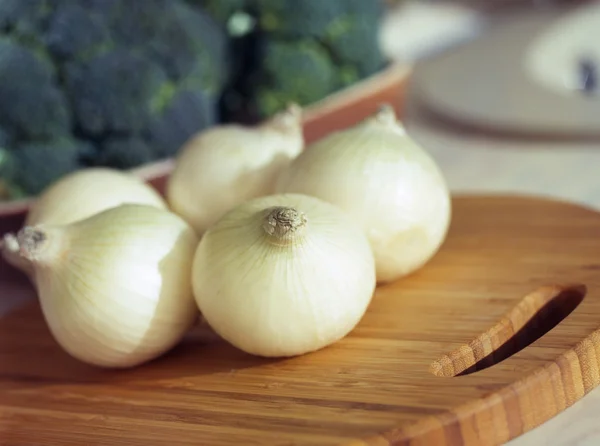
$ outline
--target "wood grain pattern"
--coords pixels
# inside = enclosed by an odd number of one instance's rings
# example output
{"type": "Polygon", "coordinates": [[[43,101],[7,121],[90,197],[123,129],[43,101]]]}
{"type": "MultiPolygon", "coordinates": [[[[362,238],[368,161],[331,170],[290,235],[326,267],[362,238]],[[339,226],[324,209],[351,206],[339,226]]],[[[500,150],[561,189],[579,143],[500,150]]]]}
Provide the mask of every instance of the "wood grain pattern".
{"type": "MultiPolygon", "coordinates": [[[[246,355],[205,332],[196,329],[171,354],[134,370],[117,372],[94,369],[68,357],[52,340],[36,304],[20,309],[0,320],[0,445],[152,445],[156,444],[187,445],[414,445],[497,445],[537,426],[575,402],[600,383],[600,295],[597,290],[600,283],[600,214],[578,206],[530,198],[489,196],[454,198],[454,216],[449,236],[441,251],[424,269],[399,282],[378,288],[367,314],[350,336],[335,345],[310,355],[284,360],[265,360],[246,355]],[[588,293],[576,309],[552,330],[504,361],[463,376],[439,377],[430,372],[431,364],[500,323],[514,309],[529,305],[532,314],[563,293],[556,283],[585,284],[588,293]]],[[[583,288],[567,287],[567,301],[579,303],[583,288]]],[[[511,318],[516,332],[528,322],[511,318]]],[[[555,306],[564,314],[566,305],[555,306]]]]}
{"type": "Polygon", "coordinates": [[[532,343],[553,328],[574,310],[582,302],[587,290],[583,284],[562,286],[558,285],[541,287],[528,295],[514,307],[492,327],[478,336],[469,343],[460,346],[450,353],[431,363],[430,370],[434,375],[442,377],[452,377],[469,373],[489,367],[509,357],[532,343]]]}

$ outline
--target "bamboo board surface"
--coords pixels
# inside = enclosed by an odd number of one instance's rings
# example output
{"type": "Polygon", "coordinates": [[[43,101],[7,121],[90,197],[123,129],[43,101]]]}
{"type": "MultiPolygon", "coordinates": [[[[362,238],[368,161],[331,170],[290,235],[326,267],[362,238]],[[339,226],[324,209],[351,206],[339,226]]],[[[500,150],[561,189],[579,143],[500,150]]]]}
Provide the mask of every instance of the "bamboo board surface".
{"type": "MultiPolygon", "coordinates": [[[[600,214],[582,207],[535,198],[455,196],[453,221],[447,241],[432,261],[411,277],[378,289],[367,314],[351,335],[334,346],[306,356],[282,360],[264,360],[245,355],[204,331],[196,330],[175,350],[159,360],[130,371],[111,372],[90,368],[66,356],[51,339],[36,304],[31,304],[0,319],[0,445],[161,445],[230,445],[234,444],[263,445],[491,445],[503,443],[547,420],[582,397],[600,383],[600,307],[600,214]],[[548,333],[534,340],[568,313],[572,312],[548,333]]],[[[25,292],[26,282],[18,282],[10,292],[25,292]]]]}

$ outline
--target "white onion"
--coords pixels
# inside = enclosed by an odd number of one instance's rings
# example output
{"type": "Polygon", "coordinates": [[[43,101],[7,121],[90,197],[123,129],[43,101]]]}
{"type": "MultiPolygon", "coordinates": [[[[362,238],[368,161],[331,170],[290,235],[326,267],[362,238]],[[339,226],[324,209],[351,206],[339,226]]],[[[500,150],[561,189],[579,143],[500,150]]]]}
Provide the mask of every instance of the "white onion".
{"type": "Polygon", "coordinates": [[[20,254],[31,266],[44,317],[54,338],[72,356],[87,363],[102,367],[121,368],[136,366],[159,356],[177,344],[199,315],[191,288],[191,268],[198,239],[192,228],[182,219],[171,212],[146,205],[121,205],[68,225],[40,225],[24,227],[16,237],[20,254]]]}
{"type": "MultiPolygon", "coordinates": [[[[167,204],[155,189],[130,173],[108,168],[99,167],[82,169],[64,176],[44,189],[33,202],[26,216],[25,225],[52,224],[69,224],[87,218],[100,212],[126,203],[147,205],[166,210],[167,204]]],[[[32,270],[26,259],[18,255],[18,244],[13,234],[7,234],[0,243],[0,250],[3,257],[8,263],[30,275],[32,270]]]]}
{"type": "Polygon", "coordinates": [[[299,355],[320,349],[341,339],[353,329],[363,316],[371,300],[376,283],[374,258],[365,235],[342,211],[327,203],[312,197],[291,194],[263,197],[246,202],[229,212],[206,232],[201,240],[193,264],[193,287],[197,303],[205,319],[217,334],[237,347],[251,354],[270,357],[299,355]]]}
{"type": "Polygon", "coordinates": [[[391,107],[383,106],[376,114],[351,128],[335,132],[306,148],[280,176],[277,191],[281,193],[301,193],[317,197],[333,204],[347,212],[366,232],[375,255],[378,282],[388,282],[404,276],[420,268],[434,256],[445,239],[451,218],[451,205],[450,194],[440,169],[429,155],[408,135],[397,120],[391,107]]]}
{"type": "Polygon", "coordinates": [[[252,127],[233,124],[211,127],[191,139],[182,149],[177,158],[174,170],[168,181],[166,195],[170,207],[192,225],[198,234],[202,234],[226,212],[235,206],[249,199],[270,194],[274,191],[277,176],[303,148],[303,140],[300,108],[292,103],[287,109],[260,125],[252,127]]]}

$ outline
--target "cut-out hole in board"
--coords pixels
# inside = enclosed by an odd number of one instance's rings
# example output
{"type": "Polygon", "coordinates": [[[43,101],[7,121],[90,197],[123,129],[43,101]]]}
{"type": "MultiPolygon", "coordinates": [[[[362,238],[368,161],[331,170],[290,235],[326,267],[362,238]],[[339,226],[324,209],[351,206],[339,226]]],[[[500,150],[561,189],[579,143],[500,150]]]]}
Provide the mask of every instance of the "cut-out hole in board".
{"type": "Polygon", "coordinates": [[[496,324],[469,343],[461,346],[433,362],[430,367],[430,372],[437,376],[444,377],[452,377],[466,375],[490,367],[508,358],[523,349],[543,336],[568,316],[583,300],[587,291],[585,285],[578,284],[566,286],[555,285],[542,287],[527,295],[496,324]]]}

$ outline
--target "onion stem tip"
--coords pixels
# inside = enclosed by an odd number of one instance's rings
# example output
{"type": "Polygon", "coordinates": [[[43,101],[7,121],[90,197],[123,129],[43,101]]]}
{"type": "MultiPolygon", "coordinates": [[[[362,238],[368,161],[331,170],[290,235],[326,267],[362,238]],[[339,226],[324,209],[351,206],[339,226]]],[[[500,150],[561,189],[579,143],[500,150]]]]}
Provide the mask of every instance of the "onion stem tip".
{"type": "Polygon", "coordinates": [[[5,234],[2,240],[0,240],[0,250],[6,250],[10,252],[18,252],[19,250],[19,244],[17,238],[14,234],[10,233],[6,233],[8,234],[5,234]]]}
{"type": "Polygon", "coordinates": [[[382,103],[379,107],[375,115],[377,121],[383,124],[391,124],[397,121],[395,112],[392,106],[388,103],[382,103]]]}
{"type": "Polygon", "coordinates": [[[307,217],[303,212],[291,207],[286,207],[278,206],[269,209],[263,223],[263,228],[267,234],[273,237],[278,241],[283,241],[292,239],[298,236],[300,230],[307,225],[307,217]]]}
{"type": "Polygon", "coordinates": [[[28,260],[32,260],[37,255],[47,239],[46,234],[38,228],[26,226],[18,233],[16,241],[19,247],[20,254],[28,260]]]}

